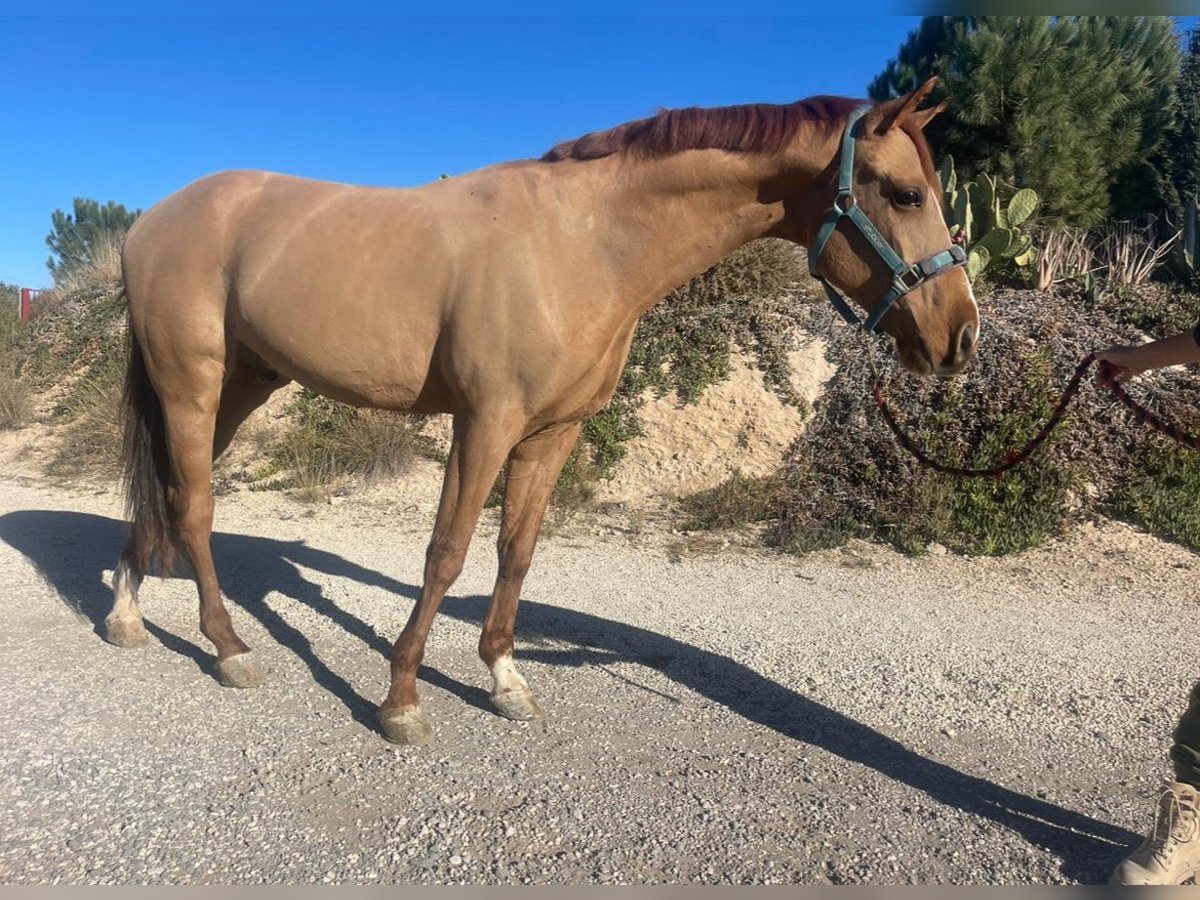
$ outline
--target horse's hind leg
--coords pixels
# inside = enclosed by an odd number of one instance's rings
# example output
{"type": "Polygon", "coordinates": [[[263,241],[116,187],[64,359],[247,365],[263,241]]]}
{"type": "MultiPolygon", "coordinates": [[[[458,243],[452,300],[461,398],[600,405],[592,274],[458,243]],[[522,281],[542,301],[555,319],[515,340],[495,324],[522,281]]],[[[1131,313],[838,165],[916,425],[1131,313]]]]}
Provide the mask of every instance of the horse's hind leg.
{"type": "Polygon", "coordinates": [[[270,368],[246,348],[239,346],[235,352],[235,357],[229,365],[222,391],[215,424],[212,456],[214,461],[226,450],[241,425],[251,413],[262,405],[273,392],[288,384],[291,380],[270,368]]]}
{"type": "Polygon", "coordinates": [[[514,631],[517,609],[524,577],[528,571],[546,508],[562,468],[578,438],[581,425],[573,423],[545,430],[524,440],[512,451],[505,487],[502,524],[498,544],[499,568],[492,599],[484,624],[479,645],[480,656],[491,672],[493,683],[491,700],[501,714],[511,719],[524,721],[542,717],[543,713],[527,683],[513,664],[514,631]]]}
{"type": "Polygon", "coordinates": [[[237,635],[221,595],[210,546],[214,504],[212,488],[212,463],[220,381],[206,395],[200,385],[193,385],[194,394],[163,398],[172,473],[172,489],[169,497],[182,548],[191,562],[199,593],[201,631],[215,646],[217,653],[216,674],[223,685],[234,687],[252,687],[262,683],[264,677],[248,647],[237,635]]]}
{"type": "Polygon", "coordinates": [[[112,587],[114,596],[113,606],[105,621],[105,638],[114,645],[129,648],[147,644],[149,640],[137,602],[137,593],[143,576],[132,563],[127,549],[122,554],[113,575],[112,587]]]}
{"type": "MultiPolygon", "coordinates": [[[[282,377],[242,351],[231,364],[226,376],[215,421],[212,455],[214,459],[227,447],[242,422],[276,390],[288,383],[289,379],[282,377]]],[[[105,621],[105,638],[117,646],[129,648],[146,644],[149,639],[137,602],[137,595],[144,576],[134,565],[128,547],[122,554],[113,576],[114,603],[105,621]]]]}

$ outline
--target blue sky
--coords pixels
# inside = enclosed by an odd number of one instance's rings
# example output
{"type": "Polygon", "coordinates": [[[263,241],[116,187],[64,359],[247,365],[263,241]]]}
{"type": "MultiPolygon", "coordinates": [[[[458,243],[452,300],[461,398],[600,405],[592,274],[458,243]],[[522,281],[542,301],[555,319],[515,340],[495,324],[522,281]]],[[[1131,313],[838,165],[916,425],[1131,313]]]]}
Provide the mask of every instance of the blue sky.
{"type": "Polygon", "coordinates": [[[0,19],[0,105],[7,128],[0,144],[0,281],[36,287],[47,283],[45,239],[52,211],[80,196],[145,208],[203,174],[227,168],[257,168],[354,183],[408,186],[506,159],[537,156],[556,141],[651,113],[660,106],[719,105],[756,101],[785,102],[816,93],[860,94],[920,18],[916,17],[809,18],[656,18],[118,19],[0,19]]]}

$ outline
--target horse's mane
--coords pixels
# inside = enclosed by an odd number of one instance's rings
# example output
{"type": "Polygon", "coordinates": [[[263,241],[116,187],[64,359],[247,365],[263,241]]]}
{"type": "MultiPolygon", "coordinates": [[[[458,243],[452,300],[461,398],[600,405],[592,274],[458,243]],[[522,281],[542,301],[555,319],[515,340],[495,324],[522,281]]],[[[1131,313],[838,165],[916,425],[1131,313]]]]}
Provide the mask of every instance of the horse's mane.
{"type": "MultiPolygon", "coordinates": [[[[597,159],[624,152],[643,158],[658,158],[691,149],[717,149],[735,152],[765,154],[776,153],[791,142],[804,123],[815,123],[830,131],[842,128],[851,112],[868,101],[844,97],[820,95],[787,104],[752,104],[712,108],[663,109],[654,116],[622,124],[605,131],[595,132],[558,144],[540,158],[544,162],[597,159]]],[[[923,171],[930,185],[937,188],[939,181],[931,150],[921,130],[909,121],[900,123],[915,145],[923,171]]]]}
{"type": "Polygon", "coordinates": [[[590,133],[576,139],[560,143],[540,158],[546,162],[596,159],[624,152],[644,158],[657,158],[692,149],[716,149],[743,153],[766,154],[777,152],[793,140],[803,125],[813,122],[833,130],[842,126],[852,111],[865,101],[835,96],[815,96],[789,104],[752,104],[712,108],[663,109],[651,117],[626,123],[605,131],[590,133]]]}

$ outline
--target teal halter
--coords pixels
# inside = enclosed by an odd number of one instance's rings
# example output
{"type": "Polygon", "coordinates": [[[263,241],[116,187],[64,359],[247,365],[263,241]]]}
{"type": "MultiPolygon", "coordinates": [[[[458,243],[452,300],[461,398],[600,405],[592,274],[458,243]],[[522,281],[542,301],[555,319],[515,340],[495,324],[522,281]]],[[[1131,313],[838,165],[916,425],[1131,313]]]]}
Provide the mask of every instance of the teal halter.
{"type": "Polygon", "coordinates": [[[833,306],[850,325],[861,325],[867,332],[875,332],[881,319],[900,298],[934,277],[966,263],[964,248],[956,244],[910,265],[904,262],[857,204],[853,192],[853,174],[856,126],[870,107],[864,106],[855,110],[849,117],[842,140],[838,193],[809,250],[809,272],[823,284],[833,306]],[[876,307],[863,322],[837,290],[817,271],[820,257],[837,226],[845,218],[855,225],[891,271],[893,276],[892,285],[876,307]]]}

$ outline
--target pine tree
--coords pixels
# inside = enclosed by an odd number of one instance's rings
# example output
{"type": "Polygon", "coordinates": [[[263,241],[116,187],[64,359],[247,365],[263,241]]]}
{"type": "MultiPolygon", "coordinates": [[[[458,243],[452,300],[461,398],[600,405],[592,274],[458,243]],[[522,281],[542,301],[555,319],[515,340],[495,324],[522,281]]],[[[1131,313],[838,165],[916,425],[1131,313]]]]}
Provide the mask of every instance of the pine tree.
{"type": "Polygon", "coordinates": [[[1069,224],[1092,225],[1112,215],[1125,217],[1159,210],[1173,195],[1165,170],[1165,140],[1174,120],[1180,50],[1170,17],[927,17],[869,88],[877,100],[903,93],[935,73],[941,77],[954,114],[936,119],[929,135],[941,153],[950,154],[968,178],[986,171],[1013,185],[1028,186],[1038,190],[1047,216],[1069,224]]]}
{"type": "Polygon", "coordinates": [[[1176,200],[1179,207],[1190,197],[1200,197],[1200,26],[1189,32],[1187,45],[1178,85],[1178,112],[1175,128],[1170,137],[1166,155],[1173,161],[1172,179],[1176,194],[1176,200]]]}
{"type": "Polygon", "coordinates": [[[1146,213],[1158,213],[1175,205],[1177,198],[1172,180],[1173,162],[1168,152],[1170,136],[1176,127],[1180,70],[1182,59],[1179,36],[1170,17],[1106,17],[1110,32],[1115,38],[1108,50],[1117,58],[1114,67],[1119,76],[1117,91],[1128,100],[1127,110],[1137,116],[1130,121],[1132,152],[1125,167],[1116,171],[1111,191],[1112,205],[1111,216],[1125,220],[1146,213]]]}
{"type": "Polygon", "coordinates": [[[58,209],[52,215],[52,229],[45,240],[52,253],[46,264],[56,282],[63,280],[65,276],[91,263],[93,251],[103,239],[122,236],[131,226],[141,210],[129,211],[122,205],[110,200],[104,207],[96,200],[75,197],[73,205],[74,216],[58,209]]]}

